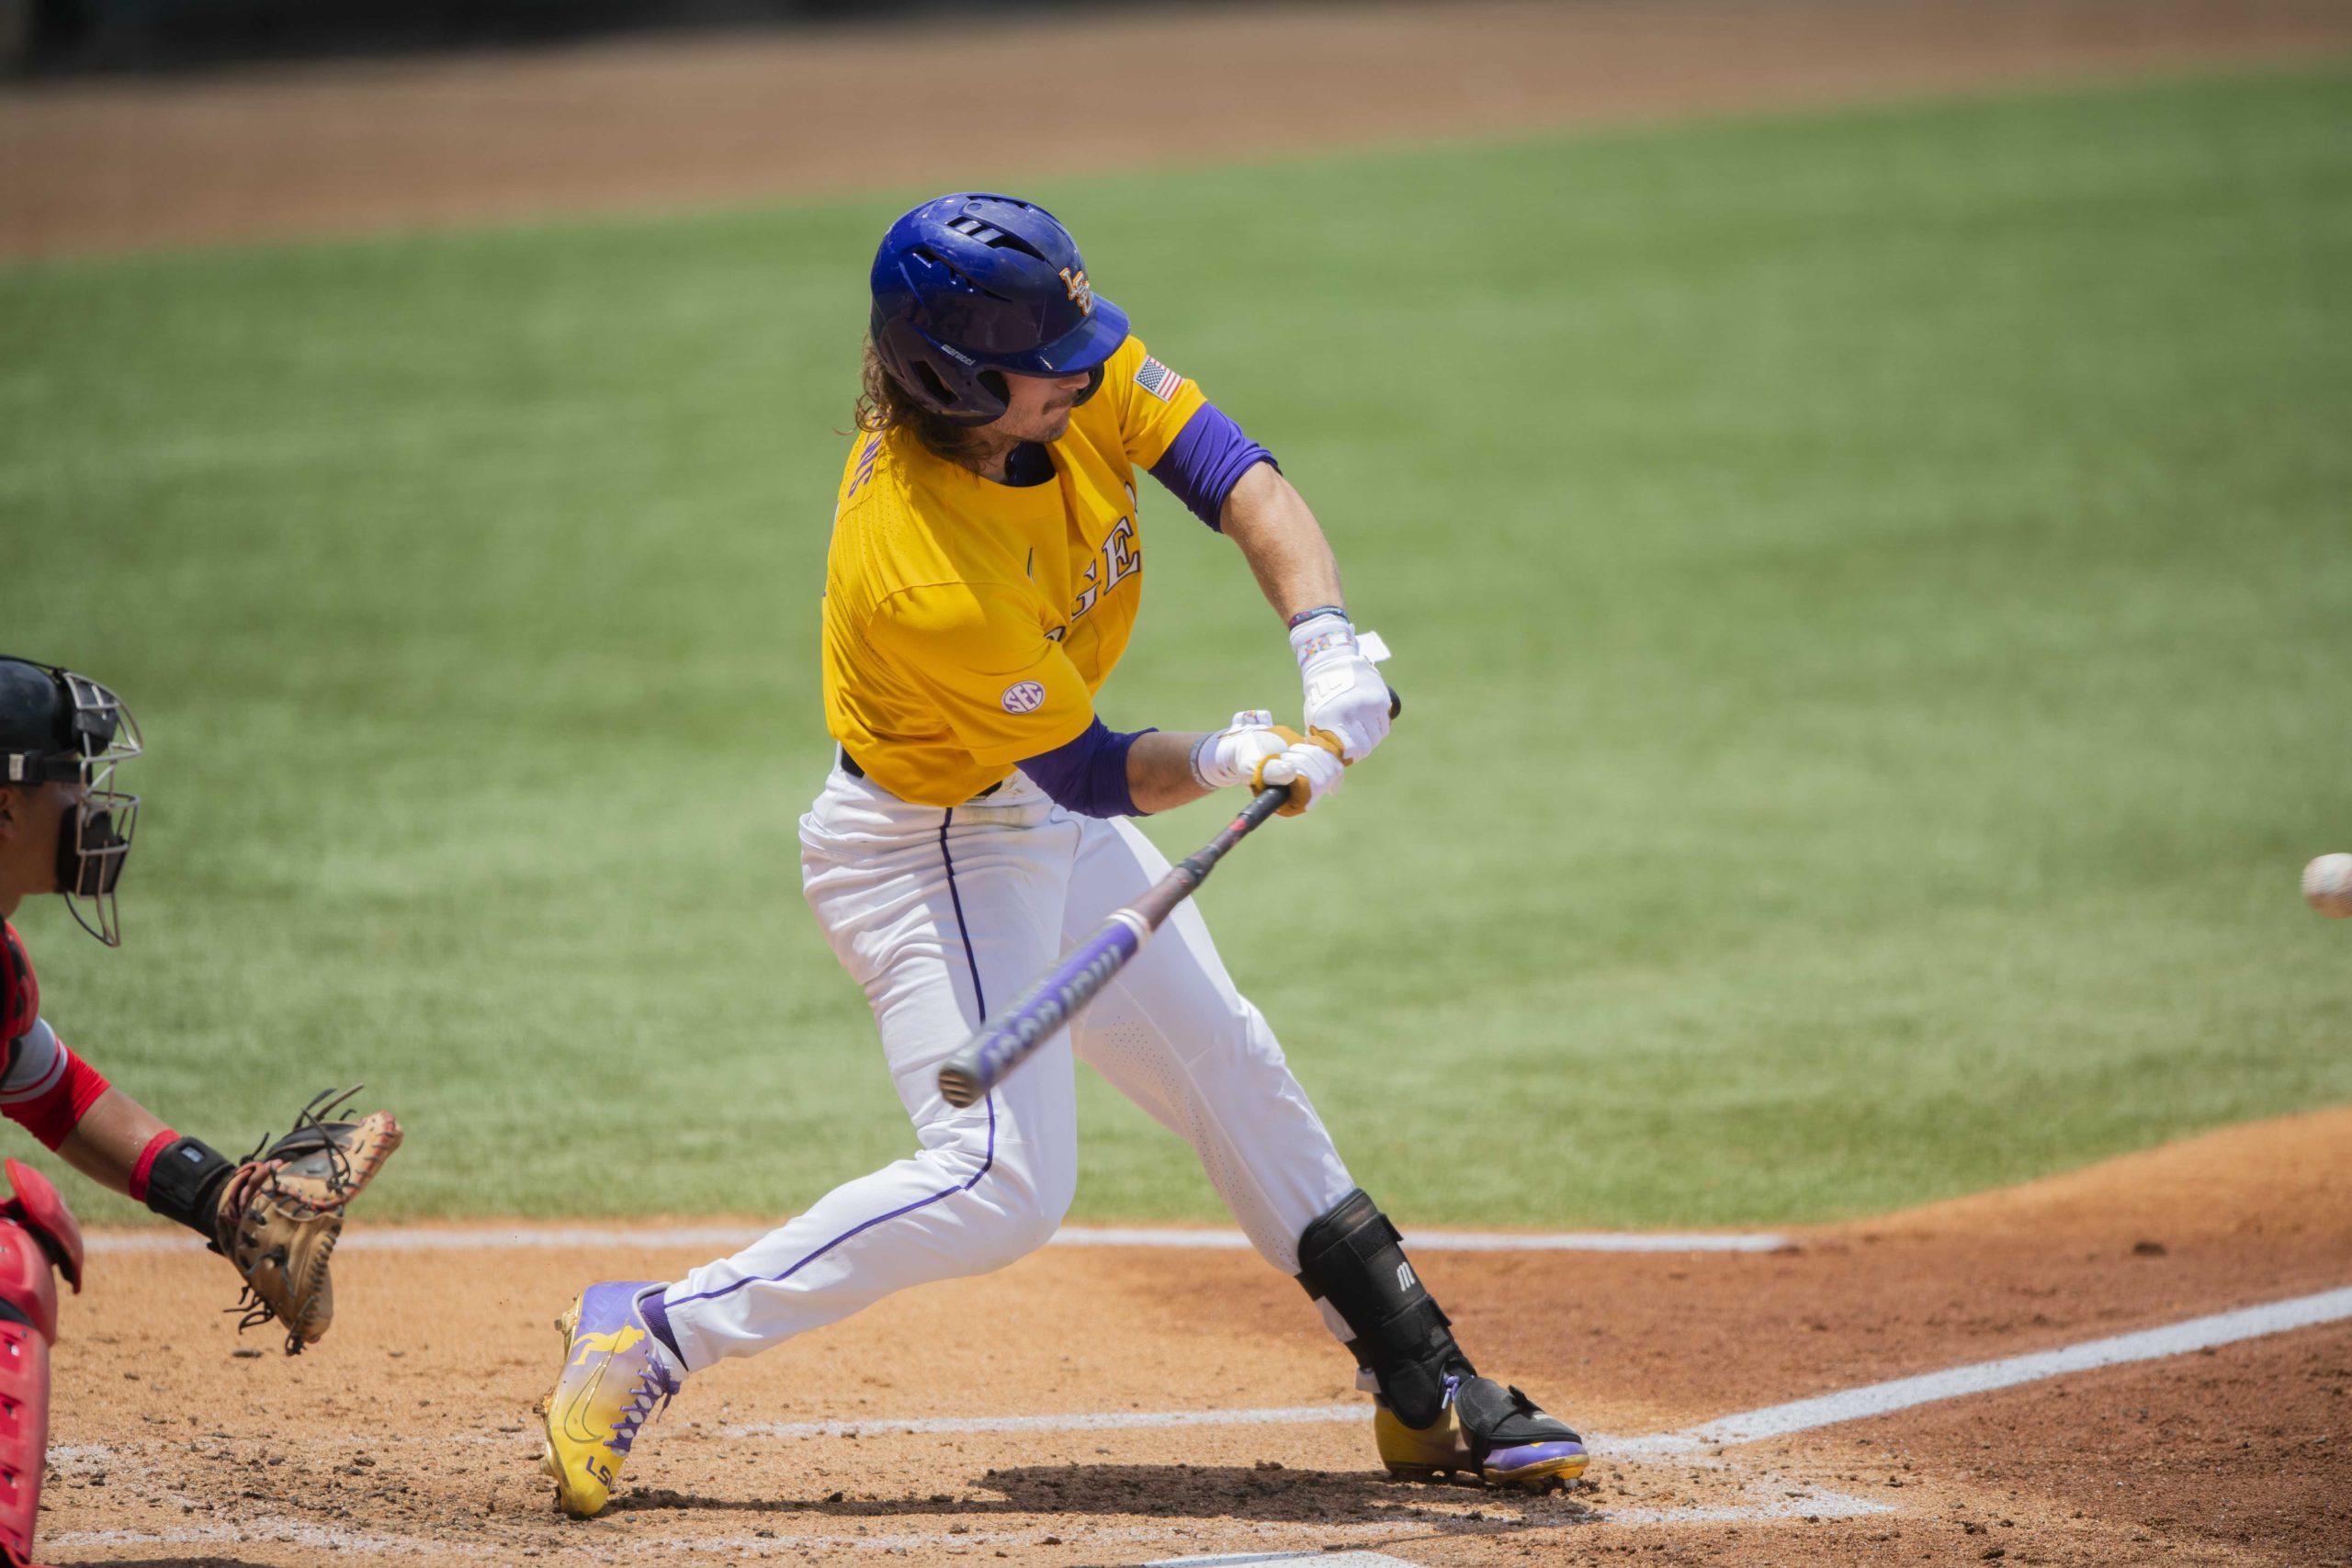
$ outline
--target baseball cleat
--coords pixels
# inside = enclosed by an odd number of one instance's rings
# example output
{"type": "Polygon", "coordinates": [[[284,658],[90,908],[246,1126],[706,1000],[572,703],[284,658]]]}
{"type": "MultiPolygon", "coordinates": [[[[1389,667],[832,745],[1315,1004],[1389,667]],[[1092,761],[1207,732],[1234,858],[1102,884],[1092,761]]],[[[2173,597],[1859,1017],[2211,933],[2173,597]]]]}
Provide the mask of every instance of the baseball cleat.
{"type": "Polygon", "coordinates": [[[1536,1407],[1521,1391],[1481,1377],[1448,1378],[1443,1417],[1427,1428],[1408,1428],[1382,1401],[1375,1410],[1375,1437],[1381,1459],[1392,1475],[1425,1481],[1463,1472],[1492,1485],[1542,1492],[1566,1485],[1584,1474],[1589,1458],[1577,1433],[1536,1407]]]}
{"type": "Polygon", "coordinates": [[[607,1505],[640,1425],[673,1398],[680,1385],[661,1356],[637,1303],[645,1292],[661,1287],[650,1282],[607,1281],[590,1286],[555,1324],[565,1337],[567,1360],[544,1410],[547,1424],[541,1469],[556,1483],[556,1502],[562,1511],[580,1519],[594,1517],[607,1505]]]}

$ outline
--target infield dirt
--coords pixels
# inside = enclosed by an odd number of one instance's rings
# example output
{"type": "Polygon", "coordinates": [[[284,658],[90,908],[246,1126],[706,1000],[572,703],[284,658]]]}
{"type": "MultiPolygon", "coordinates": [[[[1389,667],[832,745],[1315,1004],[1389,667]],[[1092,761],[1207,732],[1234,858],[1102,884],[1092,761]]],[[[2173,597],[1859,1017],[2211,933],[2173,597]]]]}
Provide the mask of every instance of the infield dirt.
{"type": "Polygon", "coordinates": [[[672,1277],[704,1249],[348,1250],[337,1260],[340,1318],[323,1344],[299,1359],[231,1328],[225,1266],[196,1251],[100,1253],[60,1345],[54,1461],[44,1539],[59,1561],[297,1564],[340,1561],[626,1562],[877,1555],[1095,1563],[1227,1552],[1374,1548],[1426,1565],[1659,1553],[1678,1562],[2328,1562],[2352,1561],[2352,1325],[2337,1324],[1675,1459],[1645,1458],[1609,1438],[1677,1429],[1723,1414],[2352,1284],[2352,1110],[2232,1129],[2020,1189],[1792,1235],[1782,1251],[1746,1254],[1423,1253],[1419,1264],[1475,1355],[1596,1433],[1593,1472],[1573,1493],[1535,1499],[1386,1480],[1373,1464],[1368,1421],[1112,1429],[1069,1418],[1147,1412],[1300,1408],[1352,1401],[1351,1367],[1294,1285],[1246,1252],[1155,1248],[1049,1249],[996,1275],[912,1292],[762,1357],[700,1373],[644,1439],[616,1507],[584,1525],[554,1515],[532,1410],[561,1359],[550,1319],[591,1279],[672,1277]],[[894,1420],[1048,1416],[1015,1432],[890,1430],[894,1420]]]}

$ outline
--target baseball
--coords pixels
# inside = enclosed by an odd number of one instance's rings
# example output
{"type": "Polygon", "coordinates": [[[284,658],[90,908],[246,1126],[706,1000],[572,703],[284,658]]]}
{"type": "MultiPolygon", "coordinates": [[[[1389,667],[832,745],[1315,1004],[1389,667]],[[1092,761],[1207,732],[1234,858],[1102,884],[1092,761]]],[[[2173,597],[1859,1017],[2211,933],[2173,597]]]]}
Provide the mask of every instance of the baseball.
{"type": "Polygon", "coordinates": [[[2324,915],[2338,919],[2352,917],[2352,853],[2329,853],[2310,861],[2302,874],[2301,888],[2306,901],[2324,915]]]}

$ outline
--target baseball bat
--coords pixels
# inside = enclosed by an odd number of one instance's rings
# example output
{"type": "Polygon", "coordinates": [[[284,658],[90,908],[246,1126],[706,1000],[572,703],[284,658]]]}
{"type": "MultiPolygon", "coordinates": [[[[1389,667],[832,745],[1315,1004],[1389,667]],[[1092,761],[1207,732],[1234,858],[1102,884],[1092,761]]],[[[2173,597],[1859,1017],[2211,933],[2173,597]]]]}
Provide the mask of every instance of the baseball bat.
{"type": "MultiPolygon", "coordinates": [[[[939,1070],[937,1080],[944,1100],[959,1110],[978,1102],[1075,1015],[1130,961],[1175,908],[1194,892],[1226,854],[1277,812],[1289,797],[1288,784],[1262,788],[1206,845],[1181,862],[1134,902],[1113,911],[1087,939],[993,1016],[939,1070]]],[[[1401,714],[1401,698],[1390,690],[1391,719],[1401,714]]]]}

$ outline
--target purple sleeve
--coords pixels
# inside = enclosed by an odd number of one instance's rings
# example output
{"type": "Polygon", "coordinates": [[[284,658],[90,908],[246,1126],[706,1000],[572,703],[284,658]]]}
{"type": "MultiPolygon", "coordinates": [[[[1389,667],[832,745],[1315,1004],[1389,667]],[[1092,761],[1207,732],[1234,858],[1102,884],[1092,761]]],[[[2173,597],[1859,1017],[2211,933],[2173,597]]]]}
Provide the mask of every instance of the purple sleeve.
{"type": "Polygon", "coordinates": [[[1238,479],[1260,461],[1280,466],[1263,446],[1251,440],[1231,418],[1212,404],[1205,403],[1193,415],[1149,473],[1211,528],[1221,530],[1221,508],[1238,479]]]}
{"type": "Polygon", "coordinates": [[[1086,731],[1058,748],[1022,761],[1018,768],[1057,804],[1079,814],[1101,818],[1145,815],[1134,803],[1127,782],[1126,759],[1134,742],[1151,728],[1132,732],[1111,732],[1097,716],[1086,731]]]}

